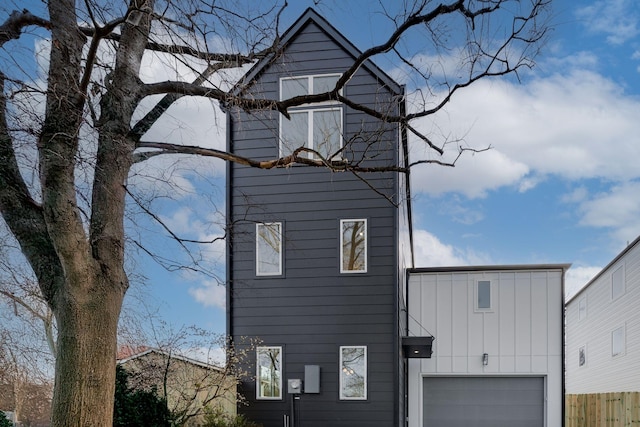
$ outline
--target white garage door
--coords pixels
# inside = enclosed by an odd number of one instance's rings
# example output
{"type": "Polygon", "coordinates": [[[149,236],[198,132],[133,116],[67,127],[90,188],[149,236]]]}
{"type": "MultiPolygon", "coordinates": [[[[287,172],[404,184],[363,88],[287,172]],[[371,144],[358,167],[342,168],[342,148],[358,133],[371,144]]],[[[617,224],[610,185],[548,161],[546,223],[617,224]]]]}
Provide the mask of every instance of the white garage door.
{"type": "Polygon", "coordinates": [[[423,388],[424,403],[423,427],[544,427],[544,379],[540,377],[429,377],[424,379],[423,388]]]}

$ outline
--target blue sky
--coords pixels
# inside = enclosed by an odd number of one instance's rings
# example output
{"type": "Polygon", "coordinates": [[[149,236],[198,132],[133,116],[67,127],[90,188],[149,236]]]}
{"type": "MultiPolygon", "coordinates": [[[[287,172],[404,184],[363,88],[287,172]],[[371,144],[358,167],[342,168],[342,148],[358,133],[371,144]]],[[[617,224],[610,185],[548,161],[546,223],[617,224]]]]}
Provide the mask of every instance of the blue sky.
{"type": "MultiPolygon", "coordinates": [[[[553,0],[552,31],[532,71],[522,74],[520,83],[509,79],[482,81],[455,96],[443,113],[421,123],[423,129],[440,129],[477,149],[491,145],[491,151],[463,157],[455,169],[427,166],[412,173],[416,266],[552,263],[572,263],[567,279],[569,293],[585,283],[640,233],[640,3],[635,0],[553,0]]],[[[178,184],[152,191],[177,200],[157,205],[165,222],[188,235],[204,239],[217,235],[224,206],[224,166],[219,162],[190,160],[182,165],[174,159],[158,160],[155,165],[178,184]],[[198,197],[199,188],[216,188],[212,197],[198,197]]],[[[130,305],[139,297],[158,308],[173,325],[193,324],[224,333],[224,289],[215,279],[184,272],[168,273],[140,253],[132,260],[137,271],[147,276],[146,286],[131,293],[130,305]]],[[[177,138],[207,146],[218,146],[224,142],[224,117],[212,104],[183,100],[169,111],[162,123],[150,130],[149,139],[177,138]]],[[[361,50],[381,42],[391,28],[373,10],[377,2],[320,0],[316,9],[361,50]]],[[[202,261],[220,275],[220,263],[224,261],[222,242],[213,243],[202,261]]],[[[293,0],[281,21],[284,30],[314,1],[293,0]]],[[[399,81],[405,84],[402,66],[382,61],[377,63],[399,81]]],[[[131,179],[142,189],[149,170],[138,170],[131,179]]],[[[143,79],[157,78],[156,70],[149,66],[143,79]]],[[[414,146],[412,156],[421,156],[420,150],[414,146]]]]}

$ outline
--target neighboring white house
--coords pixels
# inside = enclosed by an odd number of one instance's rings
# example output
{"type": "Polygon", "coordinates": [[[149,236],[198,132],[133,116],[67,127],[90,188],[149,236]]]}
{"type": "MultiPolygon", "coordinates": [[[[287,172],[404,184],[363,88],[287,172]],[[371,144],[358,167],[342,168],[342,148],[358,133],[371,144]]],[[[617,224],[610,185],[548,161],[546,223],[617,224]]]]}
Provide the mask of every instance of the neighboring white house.
{"type": "Polygon", "coordinates": [[[409,335],[422,336],[431,334],[435,337],[432,358],[408,359],[409,427],[464,425],[495,427],[561,426],[563,417],[563,303],[564,274],[569,265],[544,265],[460,267],[414,269],[409,271],[408,290],[408,315],[409,335]]]}
{"type": "Polygon", "coordinates": [[[566,394],[577,394],[619,392],[640,392],[640,237],[628,246],[581,290],[566,303],[566,394]]]}

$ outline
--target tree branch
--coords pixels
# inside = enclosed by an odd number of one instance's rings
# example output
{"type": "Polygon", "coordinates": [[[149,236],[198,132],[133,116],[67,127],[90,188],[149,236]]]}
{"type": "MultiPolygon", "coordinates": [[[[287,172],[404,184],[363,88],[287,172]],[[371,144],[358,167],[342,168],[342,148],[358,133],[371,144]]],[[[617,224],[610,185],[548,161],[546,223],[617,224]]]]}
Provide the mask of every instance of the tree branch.
{"type": "Polygon", "coordinates": [[[4,94],[4,75],[0,72],[0,164],[4,165],[0,169],[0,211],[9,228],[19,242],[21,250],[28,260],[34,271],[44,297],[51,305],[54,300],[55,291],[60,287],[64,277],[60,262],[48,232],[42,207],[31,197],[28,188],[21,175],[13,147],[11,136],[8,131],[6,113],[6,98],[4,94]]]}
{"type": "Polygon", "coordinates": [[[20,36],[23,29],[28,26],[37,26],[49,29],[51,28],[50,22],[32,14],[26,9],[19,11],[13,11],[9,17],[0,27],[0,47],[10,40],[18,39],[20,36]]]}
{"type": "Polygon", "coordinates": [[[374,167],[366,167],[350,164],[346,161],[341,160],[333,161],[322,158],[318,159],[301,156],[300,153],[312,153],[319,156],[319,152],[303,147],[297,149],[290,155],[276,159],[260,161],[220,150],[195,146],[182,145],[158,142],[144,142],[142,141],[137,143],[137,148],[152,148],[161,150],[157,151],[136,153],[134,160],[140,162],[160,154],[188,154],[197,155],[205,157],[213,157],[243,165],[261,169],[267,169],[287,167],[296,164],[317,167],[324,167],[334,171],[350,171],[366,173],[383,172],[394,172],[407,173],[406,168],[393,165],[374,167]]]}

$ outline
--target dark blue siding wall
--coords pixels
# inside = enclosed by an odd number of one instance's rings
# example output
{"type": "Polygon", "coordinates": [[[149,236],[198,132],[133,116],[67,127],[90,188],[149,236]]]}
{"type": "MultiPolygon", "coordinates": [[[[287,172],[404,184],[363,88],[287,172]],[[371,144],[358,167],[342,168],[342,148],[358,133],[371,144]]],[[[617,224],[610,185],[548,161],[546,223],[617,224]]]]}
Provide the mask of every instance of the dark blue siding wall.
{"type": "MultiPolygon", "coordinates": [[[[229,171],[229,207],[231,223],[230,245],[229,328],[234,338],[245,337],[257,338],[263,345],[282,345],[284,350],[284,399],[280,401],[255,401],[255,381],[244,382],[244,392],[249,404],[238,409],[266,427],[283,426],[283,414],[289,414],[290,402],[286,390],[286,378],[304,378],[304,365],[321,365],[321,394],[303,394],[298,404],[298,427],[357,426],[392,426],[398,424],[396,410],[401,392],[398,388],[397,300],[398,278],[398,210],[387,198],[397,201],[398,181],[394,173],[363,174],[366,183],[350,173],[331,172],[322,168],[293,167],[268,171],[231,164],[229,171]],[[368,349],[368,399],[364,401],[340,401],[338,395],[340,345],[366,345],[368,349]],[[284,275],[276,277],[255,277],[255,222],[282,222],[284,234],[284,275]],[[366,218],[368,222],[368,272],[359,274],[340,274],[340,219],[366,218]]],[[[350,56],[314,24],[309,24],[292,42],[283,56],[261,74],[252,89],[255,96],[277,98],[279,77],[342,72],[354,61],[350,56]]],[[[237,155],[272,160],[278,156],[278,113],[244,113],[231,111],[230,135],[232,148],[237,155]]],[[[398,131],[356,111],[345,109],[344,121],[346,138],[350,139],[365,130],[377,136],[371,148],[361,140],[356,141],[346,156],[352,159],[364,159],[368,166],[397,164],[398,131]]],[[[388,105],[392,95],[364,68],[346,85],[345,94],[355,101],[381,109],[388,105]]],[[[250,359],[246,367],[255,376],[255,359],[250,359]]]]}

